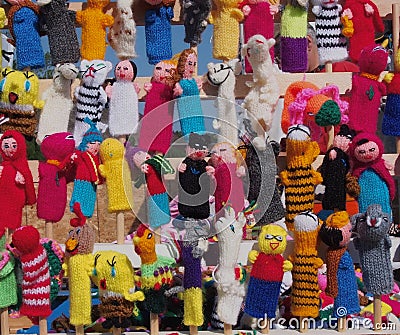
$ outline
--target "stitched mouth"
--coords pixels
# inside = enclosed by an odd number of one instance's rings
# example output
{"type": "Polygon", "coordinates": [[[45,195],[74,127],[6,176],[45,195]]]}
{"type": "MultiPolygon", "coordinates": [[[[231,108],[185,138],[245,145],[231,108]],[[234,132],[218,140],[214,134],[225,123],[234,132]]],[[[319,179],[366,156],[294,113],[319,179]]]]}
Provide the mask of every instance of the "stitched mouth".
{"type": "Polygon", "coordinates": [[[8,96],[9,98],[9,100],[11,104],[15,104],[17,101],[19,97],[18,94],[14,93],[15,92],[10,92],[8,96]]]}

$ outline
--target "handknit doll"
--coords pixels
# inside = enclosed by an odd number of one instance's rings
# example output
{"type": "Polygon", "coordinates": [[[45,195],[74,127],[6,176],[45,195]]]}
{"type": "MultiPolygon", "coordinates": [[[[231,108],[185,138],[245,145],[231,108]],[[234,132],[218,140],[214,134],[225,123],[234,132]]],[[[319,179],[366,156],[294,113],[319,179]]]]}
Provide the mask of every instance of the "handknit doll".
{"type": "Polygon", "coordinates": [[[139,119],[138,106],[138,94],[140,90],[139,86],[135,83],[133,83],[137,75],[137,68],[134,62],[127,60],[123,60],[116,65],[114,73],[116,81],[112,85],[108,85],[105,90],[110,100],[109,107],[109,120],[108,124],[110,134],[114,137],[118,137],[130,135],[136,133],[139,119]]]}
{"type": "Polygon", "coordinates": [[[352,61],[358,62],[363,48],[368,46],[374,43],[375,36],[375,32],[383,33],[384,29],[384,25],[378,9],[374,2],[370,0],[346,0],[343,6],[342,19],[344,26],[343,34],[349,39],[349,55],[352,61]]]}
{"type": "Polygon", "coordinates": [[[77,63],[80,59],[80,48],[75,27],[75,12],[67,9],[67,5],[66,0],[39,0],[37,4],[41,7],[39,13],[42,21],[46,28],[45,30],[48,36],[49,46],[52,65],[68,63],[77,63]]]}
{"type": "Polygon", "coordinates": [[[145,297],[142,291],[136,291],[135,284],[133,267],[129,259],[126,255],[115,251],[105,250],[94,253],[94,259],[95,259],[93,272],[91,278],[95,284],[99,289],[100,302],[99,307],[99,313],[106,320],[102,322],[103,328],[108,329],[112,327],[119,328],[128,328],[131,324],[131,317],[134,313],[136,301],[143,301],[145,297]]]}
{"type": "Polygon", "coordinates": [[[320,227],[320,222],[317,216],[311,212],[307,211],[298,214],[294,219],[294,249],[292,258],[290,258],[293,264],[292,274],[293,280],[291,298],[291,311],[294,316],[316,318],[319,313],[319,304],[320,306],[318,279],[318,269],[323,265],[323,261],[317,256],[317,248],[318,234],[320,227]]]}
{"type": "Polygon", "coordinates": [[[322,182],[321,174],[313,169],[311,165],[317,157],[320,151],[317,142],[310,140],[310,133],[308,128],[303,125],[290,126],[287,136],[286,145],[287,158],[286,169],[280,173],[281,182],[285,187],[286,221],[287,229],[294,230],[294,219],[297,214],[304,211],[311,211],[314,206],[314,187],[322,182]]]}
{"type": "Polygon", "coordinates": [[[45,67],[44,53],[41,44],[39,33],[39,6],[35,3],[29,0],[9,0],[8,2],[11,6],[8,12],[8,24],[10,32],[15,44],[16,51],[17,70],[27,70],[45,67]]]}
{"type": "Polygon", "coordinates": [[[389,215],[383,211],[379,204],[372,204],[366,208],[366,212],[361,212],[352,216],[351,219],[353,232],[359,234],[354,240],[354,244],[359,253],[363,282],[367,291],[375,295],[387,294],[391,292],[393,288],[393,271],[391,261],[390,249],[392,245],[388,232],[390,227],[391,221],[389,215]]]}
{"type": "Polygon", "coordinates": [[[338,0],[330,1],[332,0],[312,0],[313,6],[312,10],[316,18],[315,21],[316,39],[320,63],[323,64],[327,62],[336,62],[345,60],[348,58],[347,45],[346,39],[342,33],[342,26],[340,18],[342,7],[338,2],[338,0]]]}
{"type": "Polygon", "coordinates": [[[25,315],[32,318],[39,317],[46,317],[51,314],[50,293],[50,278],[49,265],[46,251],[40,243],[40,235],[37,229],[32,226],[23,226],[15,230],[12,236],[12,243],[19,253],[19,258],[21,262],[23,278],[22,283],[22,304],[20,310],[21,315],[25,315]]]}
{"type": "Polygon", "coordinates": [[[239,7],[240,0],[214,0],[213,3],[216,9],[211,11],[209,21],[213,26],[213,58],[214,58],[226,61],[232,59],[237,58],[239,46],[239,34],[240,32],[239,23],[243,20],[244,16],[242,12],[238,7],[239,7]]]}
{"type": "Polygon", "coordinates": [[[144,0],[151,5],[150,9],[146,10],[145,15],[145,28],[146,52],[149,64],[156,64],[161,61],[172,57],[172,50],[171,21],[174,16],[173,7],[175,3],[175,0],[169,0],[165,1],[161,0],[144,0]]]}
{"type": "Polygon", "coordinates": [[[92,61],[93,60],[104,60],[106,49],[106,28],[112,26],[114,22],[113,16],[104,13],[103,8],[107,6],[110,2],[109,0],[88,0],[86,9],[76,12],[76,21],[82,28],[81,56],[82,60],[92,61]]]}
{"type": "Polygon", "coordinates": [[[39,181],[37,201],[37,214],[38,218],[43,219],[49,222],[58,222],[63,218],[67,201],[67,183],[72,181],[71,171],[60,170],[59,166],[63,161],[71,156],[75,148],[75,142],[71,133],[64,132],[59,133],[55,133],[46,137],[41,144],[41,149],[46,161],[40,161],[38,170],[39,172],[39,181]]]}
{"type": "Polygon", "coordinates": [[[131,210],[133,203],[132,182],[128,164],[124,156],[124,145],[119,140],[111,138],[107,138],[100,144],[100,157],[102,164],[98,166],[101,176],[105,178],[107,186],[108,204],[108,213],[131,210]]]}
{"type": "Polygon", "coordinates": [[[186,149],[186,157],[178,167],[179,174],[178,175],[179,180],[178,191],[178,208],[180,215],[186,218],[201,219],[207,219],[210,214],[210,209],[209,198],[211,185],[210,184],[210,176],[214,174],[215,169],[206,163],[205,158],[208,154],[208,136],[191,133],[189,137],[189,142],[186,149]]]}
{"type": "Polygon", "coordinates": [[[333,317],[343,317],[344,315],[339,315],[344,308],[346,315],[358,313],[360,309],[357,287],[357,283],[355,274],[353,261],[347,249],[351,237],[352,227],[348,213],[345,211],[340,211],[330,215],[322,225],[319,232],[319,237],[328,247],[326,259],[327,267],[327,286],[325,291],[327,295],[334,298],[333,317]]]}
{"type": "Polygon", "coordinates": [[[207,24],[207,18],[209,17],[212,7],[212,0],[182,0],[183,19],[185,30],[185,35],[184,42],[189,43],[191,47],[194,47],[201,43],[201,35],[206,28],[207,24]]]}
{"type": "Polygon", "coordinates": [[[88,61],[83,59],[80,65],[80,72],[82,76],[81,86],[76,87],[74,94],[76,101],[76,111],[74,131],[73,135],[77,145],[81,142],[83,135],[89,127],[87,123],[83,121],[87,116],[103,133],[106,129],[107,125],[101,122],[102,114],[104,108],[107,101],[107,96],[102,86],[106,78],[108,73],[112,68],[112,63],[108,61],[98,60],[88,61]]]}
{"type": "Polygon", "coordinates": [[[250,38],[246,44],[242,46],[241,52],[243,57],[247,57],[253,69],[253,80],[245,84],[251,88],[243,101],[242,106],[248,113],[251,118],[252,126],[258,137],[253,140],[258,149],[265,149],[265,132],[271,128],[276,104],[279,97],[279,86],[276,78],[274,74],[274,70],[269,51],[275,44],[275,39],[266,40],[264,36],[260,35],[255,35],[250,38]]]}
{"type": "Polygon", "coordinates": [[[176,63],[166,60],[160,62],[155,65],[151,82],[144,84],[144,88],[147,93],[145,99],[144,115],[141,121],[141,126],[139,140],[139,147],[148,152],[165,155],[169,148],[170,148],[173,130],[172,131],[173,119],[173,104],[165,104],[173,99],[173,90],[175,82],[176,63]]]}
{"type": "Polygon", "coordinates": [[[177,75],[178,79],[174,89],[174,96],[179,98],[177,102],[177,106],[179,115],[179,119],[183,136],[188,136],[191,132],[196,133],[205,132],[204,118],[200,98],[200,91],[202,87],[202,81],[193,77],[197,66],[197,53],[192,49],[186,49],[180,54],[177,66],[177,75]]]}
{"type": "Polygon", "coordinates": [[[308,63],[307,60],[307,26],[308,0],[288,0],[281,18],[281,37],[280,44],[281,68],[283,72],[289,72],[293,73],[298,72],[306,72],[308,63]]]}
{"type": "Polygon", "coordinates": [[[349,127],[353,129],[357,132],[368,132],[373,134],[377,131],[378,115],[382,96],[386,95],[386,85],[379,80],[380,74],[386,69],[389,53],[382,47],[378,45],[372,44],[364,48],[361,52],[359,59],[360,74],[353,74],[351,95],[349,107],[349,127]]]}
{"type": "Polygon", "coordinates": [[[0,165],[0,196],[0,229],[7,228],[12,231],[21,226],[22,220],[22,213],[24,205],[33,205],[36,201],[36,196],[33,182],[33,178],[26,157],[26,151],[25,138],[18,132],[13,130],[9,130],[4,132],[0,139],[0,153],[2,157],[2,161],[0,165]]]}
{"type": "Polygon", "coordinates": [[[68,125],[71,112],[73,108],[73,102],[71,96],[71,85],[72,83],[78,75],[78,70],[73,63],[68,63],[64,64],[57,64],[54,69],[52,85],[43,93],[42,98],[46,102],[40,115],[37,137],[36,141],[40,144],[46,135],[50,135],[54,133],[65,132],[68,130],[68,125]]]}
{"type": "Polygon", "coordinates": [[[0,309],[6,308],[13,305],[17,304],[17,284],[15,272],[15,260],[12,253],[6,249],[6,237],[4,228],[0,228],[0,309]]]}
{"type": "Polygon", "coordinates": [[[132,8],[134,1],[132,0],[118,0],[116,6],[114,10],[114,22],[108,33],[108,41],[110,45],[115,51],[117,56],[120,60],[124,60],[133,58],[137,56],[135,51],[136,35],[136,24],[133,15],[132,8]]]}
{"type": "Polygon", "coordinates": [[[286,248],[287,243],[286,238],[288,233],[280,226],[271,224],[263,227],[258,238],[259,251],[253,250],[249,252],[248,258],[252,266],[250,274],[250,280],[248,286],[244,311],[253,317],[258,318],[275,318],[279,295],[284,272],[292,270],[292,263],[284,259],[282,255],[286,248]]]}

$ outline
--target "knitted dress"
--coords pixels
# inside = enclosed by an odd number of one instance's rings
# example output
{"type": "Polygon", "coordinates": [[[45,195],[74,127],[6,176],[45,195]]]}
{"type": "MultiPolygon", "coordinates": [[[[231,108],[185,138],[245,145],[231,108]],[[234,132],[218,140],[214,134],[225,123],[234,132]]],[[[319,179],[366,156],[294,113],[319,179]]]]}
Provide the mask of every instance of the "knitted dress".
{"type": "Polygon", "coordinates": [[[400,136],[400,74],[396,72],[394,76],[387,88],[387,98],[382,123],[382,134],[390,136],[400,136]]]}
{"type": "Polygon", "coordinates": [[[0,238],[0,308],[6,308],[17,303],[17,285],[16,278],[14,270],[15,264],[15,260],[13,256],[9,251],[5,249],[6,243],[6,237],[4,234],[0,238]]]}

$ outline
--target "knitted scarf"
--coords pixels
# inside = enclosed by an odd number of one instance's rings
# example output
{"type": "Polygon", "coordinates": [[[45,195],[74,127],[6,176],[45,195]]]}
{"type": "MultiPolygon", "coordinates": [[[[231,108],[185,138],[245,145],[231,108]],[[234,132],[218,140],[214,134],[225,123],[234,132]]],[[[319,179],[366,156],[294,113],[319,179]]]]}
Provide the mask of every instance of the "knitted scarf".
{"type": "Polygon", "coordinates": [[[27,7],[34,11],[36,15],[39,15],[39,6],[35,3],[29,0],[20,0],[19,4],[13,5],[12,5],[8,13],[8,22],[9,30],[14,41],[16,40],[16,39],[13,28],[13,21],[15,13],[19,10],[24,7],[27,7]]]}
{"type": "Polygon", "coordinates": [[[326,261],[327,265],[327,286],[325,291],[327,295],[336,298],[338,291],[338,287],[337,274],[339,263],[341,259],[347,248],[345,246],[341,248],[329,248],[327,251],[326,261]]]}

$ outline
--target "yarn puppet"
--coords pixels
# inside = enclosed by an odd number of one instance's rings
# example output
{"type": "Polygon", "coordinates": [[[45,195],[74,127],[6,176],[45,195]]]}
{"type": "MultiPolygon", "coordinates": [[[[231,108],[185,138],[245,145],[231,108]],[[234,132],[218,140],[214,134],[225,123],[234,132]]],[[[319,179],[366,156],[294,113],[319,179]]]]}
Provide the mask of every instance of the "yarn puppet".
{"type": "Polygon", "coordinates": [[[363,277],[363,282],[367,291],[375,295],[389,294],[393,289],[393,271],[391,262],[390,249],[392,245],[388,232],[391,222],[389,214],[383,212],[382,207],[378,204],[372,204],[367,207],[366,212],[361,212],[352,216],[351,221],[353,226],[352,231],[358,235],[354,240],[354,245],[359,253],[360,261],[363,277]]]}
{"type": "Polygon", "coordinates": [[[112,85],[108,85],[105,90],[107,95],[110,100],[109,107],[109,132],[114,137],[119,137],[129,135],[136,133],[139,119],[138,104],[138,94],[140,90],[139,86],[135,83],[133,83],[137,75],[137,68],[134,62],[127,60],[123,60],[116,65],[114,73],[116,81],[112,85]]]}
{"type": "Polygon", "coordinates": [[[112,69],[112,62],[100,60],[97,59],[92,61],[82,60],[80,67],[80,72],[82,76],[81,86],[76,87],[74,95],[76,100],[76,111],[74,131],[74,138],[77,144],[81,142],[83,135],[89,127],[87,123],[83,121],[87,116],[103,133],[106,129],[107,125],[101,122],[102,114],[104,108],[107,101],[107,96],[102,86],[107,77],[108,72],[112,69]]]}
{"type": "Polygon", "coordinates": [[[132,8],[134,1],[132,0],[118,0],[116,6],[114,10],[114,23],[110,28],[108,34],[108,41],[110,45],[114,50],[117,56],[121,60],[125,60],[133,58],[137,56],[135,49],[136,37],[136,23],[133,16],[132,8]]]}
{"type": "Polygon", "coordinates": [[[286,240],[287,232],[280,226],[271,224],[262,227],[260,234],[258,238],[259,251],[253,250],[249,252],[248,258],[252,265],[248,287],[244,311],[253,317],[258,318],[275,318],[279,295],[284,272],[292,270],[292,262],[283,259],[282,253],[285,251],[287,243],[286,240]]]}
{"type": "Polygon", "coordinates": [[[149,64],[155,65],[156,64],[163,60],[170,59],[172,56],[172,48],[171,21],[174,16],[173,8],[176,0],[144,0],[151,5],[150,9],[146,10],[145,15],[145,30],[146,52],[149,64]]]}
{"type": "Polygon", "coordinates": [[[280,44],[281,66],[282,71],[294,73],[299,72],[306,72],[308,63],[307,58],[307,26],[308,0],[288,0],[281,17],[281,35],[280,44]]]}
{"type": "Polygon", "coordinates": [[[349,54],[351,61],[358,63],[362,50],[366,47],[374,43],[375,36],[375,32],[382,33],[384,32],[384,25],[379,13],[379,11],[375,3],[370,0],[346,0],[343,6],[342,18],[343,26],[343,33],[349,40],[349,54]]]}
{"type": "Polygon", "coordinates": [[[177,65],[177,75],[178,79],[174,89],[174,96],[178,97],[177,106],[179,115],[179,119],[183,136],[187,136],[191,133],[200,133],[205,132],[204,118],[200,98],[200,91],[202,87],[202,81],[193,77],[196,69],[197,61],[197,53],[192,49],[186,49],[180,53],[177,65]]]}
{"type": "Polygon", "coordinates": [[[194,47],[201,43],[201,35],[206,28],[207,24],[207,18],[209,17],[212,7],[212,0],[182,0],[183,22],[185,30],[185,35],[184,42],[189,43],[191,47],[194,47]]]}
{"type": "Polygon", "coordinates": [[[269,51],[275,45],[275,40],[271,39],[267,40],[263,35],[255,35],[249,38],[247,43],[242,46],[241,52],[242,56],[247,58],[253,69],[253,80],[245,83],[250,89],[243,102],[242,106],[248,113],[251,118],[252,126],[258,137],[254,139],[256,147],[261,150],[265,148],[265,132],[271,128],[276,104],[279,97],[279,88],[269,51]]]}
{"type": "Polygon", "coordinates": [[[83,10],[76,12],[76,22],[82,27],[81,48],[81,56],[82,60],[90,61],[95,60],[103,60],[106,52],[106,28],[112,26],[114,22],[113,16],[103,13],[103,8],[109,5],[110,1],[108,0],[88,0],[87,7],[83,10]]]}
{"type": "Polygon", "coordinates": [[[208,21],[213,25],[213,58],[225,61],[236,58],[238,56],[239,42],[239,34],[240,32],[239,23],[243,20],[244,16],[239,7],[240,0],[214,0],[213,3],[216,10],[212,10],[208,21]]]}
{"type": "Polygon", "coordinates": [[[311,165],[315,160],[320,152],[317,142],[311,141],[309,129],[303,125],[298,125],[289,127],[286,144],[287,158],[286,169],[280,173],[281,182],[285,187],[285,192],[286,216],[285,220],[288,230],[294,230],[294,219],[297,214],[304,211],[311,211],[314,206],[314,188],[323,181],[320,173],[314,170],[311,165]]]}
{"type": "Polygon", "coordinates": [[[68,125],[71,112],[73,108],[73,102],[71,96],[71,85],[77,76],[78,74],[78,70],[73,63],[66,63],[64,64],[57,64],[54,69],[53,74],[52,85],[43,93],[42,97],[45,103],[39,119],[37,136],[36,141],[40,144],[46,135],[50,135],[56,133],[68,131],[68,125]]]}
{"type": "Polygon", "coordinates": [[[67,183],[72,181],[73,177],[71,171],[64,170],[60,170],[59,166],[62,162],[70,157],[74,151],[75,147],[75,142],[71,133],[65,132],[50,134],[43,141],[41,145],[41,149],[46,161],[40,161],[38,170],[39,174],[39,180],[37,200],[37,215],[39,219],[43,219],[49,222],[58,222],[63,218],[67,201],[67,183]]]}
{"type": "Polygon", "coordinates": [[[208,63],[207,66],[208,70],[207,77],[209,83],[214,86],[218,87],[218,98],[215,103],[218,111],[218,118],[213,121],[213,127],[218,130],[220,136],[222,141],[228,141],[234,145],[238,145],[238,125],[236,108],[235,103],[235,95],[234,91],[236,82],[236,75],[239,75],[241,71],[241,64],[236,58],[225,63],[208,63]]]}
{"type": "Polygon", "coordinates": [[[130,210],[133,203],[133,197],[131,176],[128,164],[124,156],[124,145],[119,140],[111,138],[107,138],[100,144],[100,157],[102,164],[99,165],[99,171],[102,177],[106,180],[108,201],[108,212],[111,213],[130,210]]]}
{"type": "Polygon", "coordinates": [[[39,15],[42,22],[42,29],[45,25],[45,31],[48,37],[52,65],[68,63],[77,63],[80,59],[80,48],[75,27],[75,12],[67,9],[67,0],[41,0],[37,2],[40,7],[39,15]]]}
{"type": "Polygon", "coordinates": [[[11,6],[8,12],[8,27],[15,45],[16,51],[17,70],[27,70],[41,68],[45,66],[44,53],[41,44],[39,33],[39,6],[35,3],[29,0],[9,0],[8,2],[11,6]]]}
{"type": "Polygon", "coordinates": [[[136,301],[143,301],[145,297],[142,291],[136,291],[134,283],[134,273],[132,264],[128,257],[124,254],[115,251],[107,250],[99,251],[94,254],[94,267],[91,279],[99,289],[100,302],[99,307],[99,313],[106,320],[102,322],[103,328],[108,329],[112,327],[119,328],[128,328],[131,324],[131,317],[134,313],[136,301]]]}
{"type": "Polygon", "coordinates": [[[21,226],[22,220],[22,212],[25,205],[32,205],[36,203],[36,195],[33,182],[33,178],[26,157],[26,146],[24,137],[18,132],[14,130],[6,130],[0,138],[0,153],[2,157],[2,161],[0,165],[0,188],[3,192],[0,192],[0,229],[7,228],[12,231],[21,226]]]}
{"type": "Polygon", "coordinates": [[[178,208],[180,215],[186,218],[201,219],[207,219],[210,215],[210,206],[209,201],[211,176],[214,174],[215,169],[206,162],[205,158],[208,154],[208,136],[191,133],[189,137],[189,141],[186,150],[186,157],[178,167],[179,174],[178,175],[179,180],[178,191],[178,208]]]}
{"type": "Polygon", "coordinates": [[[12,243],[19,253],[19,258],[21,262],[23,279],[21,284],[22,290],[22,304],[19,311],[21,315],[25,315],[31,318],[41,317],[45,318],[51,314],[50,293],[50,278],[49,265],[46,251],[40,243],[40,235],[37,229],[32,226],[22,226],[15,230],[12,236],[12,243]]]}
{"type": "Polygon", "coordinates": [[[338,0],[331,1],[329,0],[312,0],[313,6],[312,11],[315,16],[316,39],[320,63],[324,64],[328,62],[337,62],[345,60],[348,58],[347,45],[346,39],[342,33],[342,25],[340,15],[342,8],[338,0]]]}
{"type": "Polygon", "coordinates": [[[379,80],[380,75],[386,68],[388,60],[388,53],[383,47],[373,44],[364,48],[361,52],[358,63],[361,73],[353,76],[352,81],[352,87],[349,108],[349,127],[353,129],[357,132],[366,132],[374,134],[377,130],[378,116],[382,96],[386,95],[386,85],[379,80]]]}
{"type": "Polygon", "coordinates": [[[145,99],[144,115],[141,121],[141,126],[139,140],[139,147],[148,152],[165,155],[170,147],[173,132],[172,128],[173,122],[173,104],[166,104],[173,99],[173,90],[175,83],[176,64],[171,61],[161,61],[155,65],[152,78],[150,83],[145,83],[144,88],[147,93],[145,99]]]}
{"type": "Polygon", "coordinates": [[[326,259],[327,267],[327,286],[325,290],[327,295],[334,298],[333,315],[336,318],[345,316],[342,312],[344,307],[346,315],[360,313],[360,308],[357,287],[357,283],[354,268],[353,261],[347,249],[348,245],[350,241],[352,225],[347,211],[339,211],[330,215],[322,225],[319,232],[319,237],[328,247],[326,259]]]}
{"type": "Polygon", "coordinates": [[[17,304],[17,284],[15,272],[15,260],[13,255],[10,251],[6,249],[6,237],[4,228],[0,228],[0,294],[0,309],[6,308],[13,305],[17,304]]]}
{"type": "Polygon", "coordinates": [[[318,234],[321,223],[318,218],[314,213],[308,211],[297,214],[294,220],[294,247],[293,256],[290,260],[292,261],[293,265],[292,273],[293,281],[291,297],[291,311],[294,316],[305,317],[310,317],[314,318],[318,316],[320,303],[319,294],[320,292],[318,284],[318,269],[323,265],[323,261],[317,256],[317,248],[318,234]]]}

